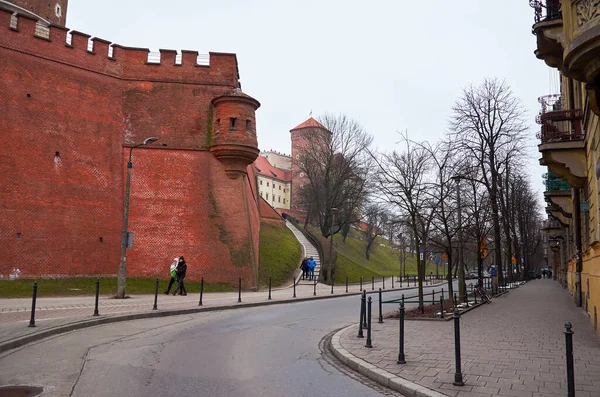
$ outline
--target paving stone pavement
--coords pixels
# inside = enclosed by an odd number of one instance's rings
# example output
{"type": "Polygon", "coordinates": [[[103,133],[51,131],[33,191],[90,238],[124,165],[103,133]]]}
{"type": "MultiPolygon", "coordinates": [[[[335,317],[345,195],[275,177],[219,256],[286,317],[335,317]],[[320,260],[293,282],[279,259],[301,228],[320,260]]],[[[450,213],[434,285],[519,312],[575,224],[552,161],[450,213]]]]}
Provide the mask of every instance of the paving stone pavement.
{"type": "Polygon", "coordinates": [[[357,338],[357,326],[346,329],[340,336],[341,346],[353,355],[390,373],[448,396],[467,397],[509,396],[516,397],[550,397],[567,395],[564,323],[569,320],[573,325],[573,332],[576,397],[600,396],[600,341],[590,324],[587,314],[574,306],[571,296],[562,287],[552,280],[535,280],[461,316],[461,336],[462,370],[465,387],[452,386],[455,372],[454,339],[453,322],[405,321],[405,351],[407,364],[397,365],[399,323],[394,319],[387,319],[380,325],[374,317],[372,332],[373,349],[364,347],[366,340],[357,338]]]}

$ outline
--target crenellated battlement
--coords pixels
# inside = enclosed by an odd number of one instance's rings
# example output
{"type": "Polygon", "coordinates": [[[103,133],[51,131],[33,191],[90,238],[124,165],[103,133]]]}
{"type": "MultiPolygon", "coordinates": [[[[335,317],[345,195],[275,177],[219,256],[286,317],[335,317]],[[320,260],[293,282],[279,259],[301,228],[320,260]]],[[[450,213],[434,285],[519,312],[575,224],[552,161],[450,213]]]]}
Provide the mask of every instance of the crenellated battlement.
{"type": "Polygon", "coordinates": [[[0,9],[0,49],[5,48],[67,64],[84,69],[128,80],[141,80],[221,85],[234,87],[239,86],[239,77],[236,54],[211,52],[200,56],[197,51],[161,49],[157,52],[152,52],[147,48],[127,47],[87,34],[55,25],[48,26],[24,15],[19,15],[0,9]]]}

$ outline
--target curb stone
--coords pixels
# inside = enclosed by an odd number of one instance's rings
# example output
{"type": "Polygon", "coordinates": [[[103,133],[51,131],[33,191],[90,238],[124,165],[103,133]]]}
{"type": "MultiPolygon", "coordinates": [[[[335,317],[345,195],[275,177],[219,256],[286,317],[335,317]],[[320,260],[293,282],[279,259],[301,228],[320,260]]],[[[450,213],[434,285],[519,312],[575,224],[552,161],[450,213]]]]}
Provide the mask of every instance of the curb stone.
{"type": "Polygon", "coordinates": [[[357,327],[355,325],[351,325],[341,329],[332,336],[329,348],[332,352],[343,364],[376,382],[384,386],[392,389],[409,397],[449,397],[446,395],[427,388],[388,372],[373,365],[355,356],[349,352],[342,346],[340,341],[342,333],[351,328],[357,327]]]}

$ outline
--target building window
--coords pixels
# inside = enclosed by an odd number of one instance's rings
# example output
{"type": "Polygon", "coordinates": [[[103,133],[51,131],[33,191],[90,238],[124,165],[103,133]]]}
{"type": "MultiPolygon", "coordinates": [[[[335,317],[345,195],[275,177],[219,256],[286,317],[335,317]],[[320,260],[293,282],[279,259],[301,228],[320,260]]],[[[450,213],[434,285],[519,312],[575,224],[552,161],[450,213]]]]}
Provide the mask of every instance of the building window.
{"type": "Polygon", "coordinates": [[[216,127],[214,128],[215,134],[218,134],[220,131],[220,123],[221,121],[219,117],[216,121],[216,127]]]}
{"type": "Polygon", "coordinates": [[[263,185],[263,181],[261,179],[260,181],[260,185],[263,185]]]}
{"type": "Polygon", "coordinates": [[[304,173],[302,171],[300,174],[300,177],[304,177],[304,173]]]}
{"type": "Polygon", "coordinates": [[[270,186],[268,181],[266,185],[268,188],[270,186]]]}
{"type": "Polygon", "coordinates": [[[281,190],[281,185],[279,185],[279,190],[281,190]]]}
{"type": "Polygon", "coordinates": [[[272,202],[275,202],[275,197],[273,194],[272,198],[272,202]]]}
{"type": "Polygon", "coordinates": [[[278,196],[278,202],[281,203],[281,198],[282,197],[278,196]]]}
{"type": "Polygon", "coordinates": [[[248,133],[252,133],[252,121],[250,120],[246,120],[246,132],[248,133]]]}
{"type": "Polygon", "coordinates": [[[263,192],[260,192],[260,196],[263,197],[263,192]]]}
{"type": "Polygon", "coordinates": [[[61,8],[59,4],[56,4],[55,9],[55,13],[57,17],[61,17],[62,16],[62,12],[61,8]]]}
{"type": "Polygon", "coordinates": [[[296,158],[297,159],[299,159],[299,155],[297,153],[296,158]]]}
{"type": "Polygon", "coordinates": [[[269,194],[267,192],[266,194],[266,200],[270,199],[269,198],[269,194]]]}
{"type": "Polygon", "coordinates": [[[236,118],[230,118],[230,124],[229,128],[231,132],[232,131],[236,129],[236,120],[237,122],[236,118]]]}
{"type": "Polygon", "coordinates": [[[283,202],[283,204],[286,204],[286,200],[284,197],[283,202]]]}

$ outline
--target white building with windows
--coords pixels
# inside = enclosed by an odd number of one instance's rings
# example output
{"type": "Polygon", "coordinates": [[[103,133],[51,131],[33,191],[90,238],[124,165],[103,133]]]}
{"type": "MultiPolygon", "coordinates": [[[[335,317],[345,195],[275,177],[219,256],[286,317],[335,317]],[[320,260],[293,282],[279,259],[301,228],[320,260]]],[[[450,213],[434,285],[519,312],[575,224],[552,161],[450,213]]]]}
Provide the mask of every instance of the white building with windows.
{"type": "Polygon", "coordinates": [[[291,157],[272,152],[265,152],[265,155],[261,155],[255,160],[254,164],[256,172],[257,183],[259,194],[264,199],[274,208],[290,209],[291,185],[291,170],[279,168],[271,164],[270,160],[285,166],[285,158],[288,157],[288,163],[291,168],[291,157]]]}

